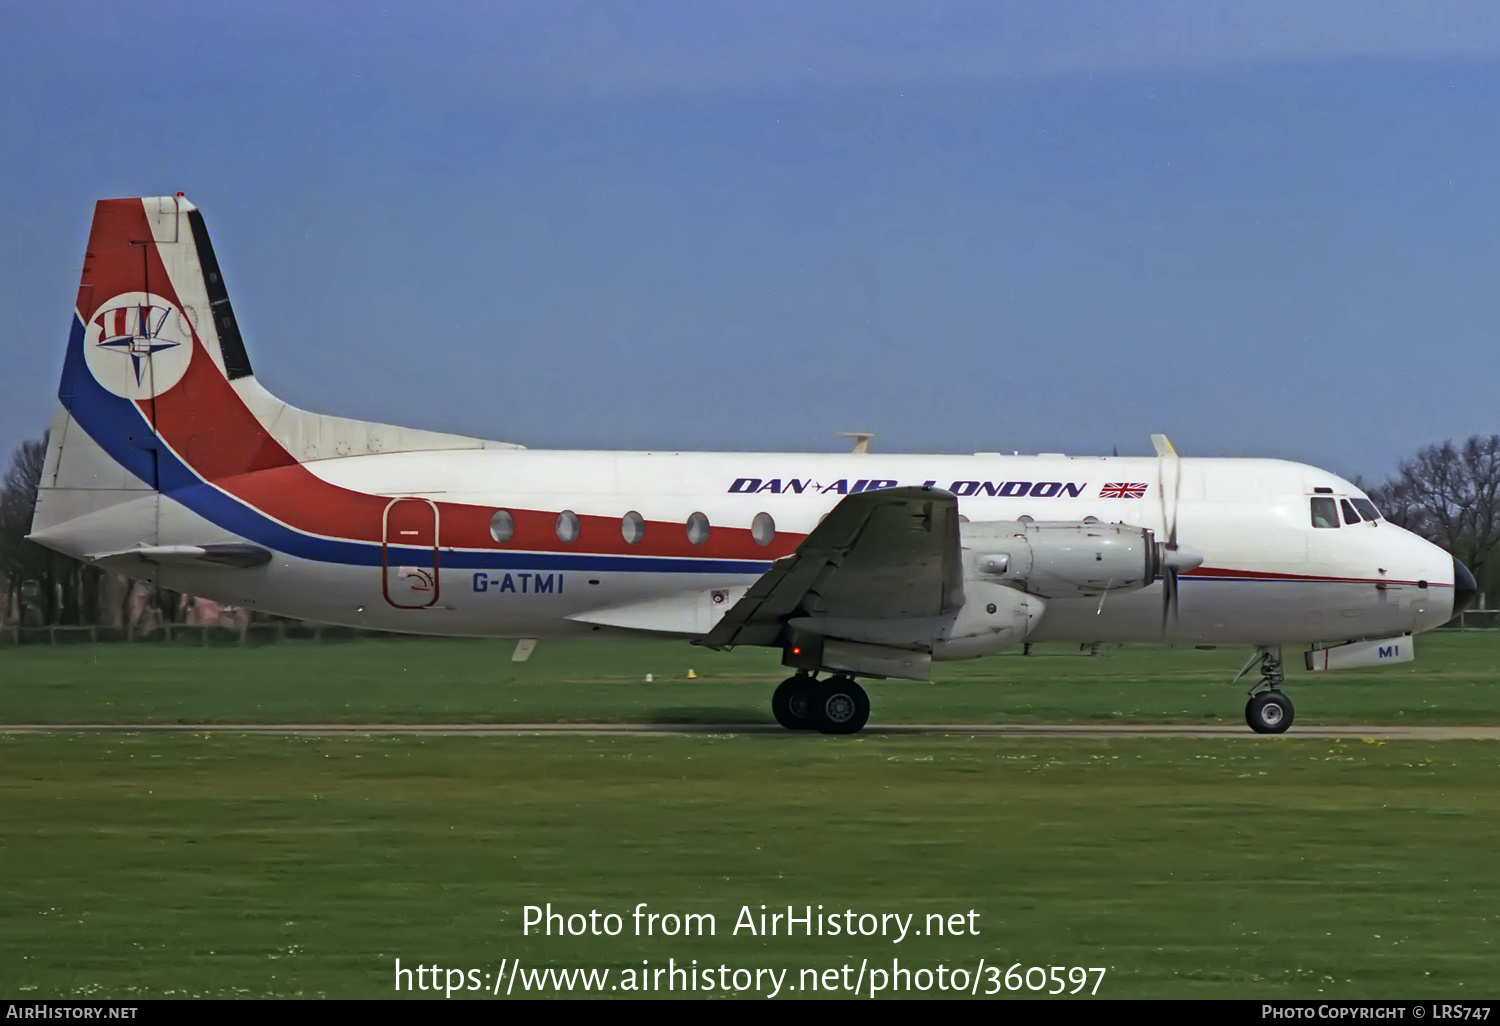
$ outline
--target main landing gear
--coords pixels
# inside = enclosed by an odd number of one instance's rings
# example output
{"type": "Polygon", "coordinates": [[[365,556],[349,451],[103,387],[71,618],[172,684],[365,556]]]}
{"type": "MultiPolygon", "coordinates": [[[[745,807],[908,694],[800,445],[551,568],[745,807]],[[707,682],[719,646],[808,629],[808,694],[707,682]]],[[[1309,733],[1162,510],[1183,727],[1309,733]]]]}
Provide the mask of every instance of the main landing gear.
{"type": "Polygon", "coordinates": [[[798,730],[814,729],[826,734],[854,734],[864,727],[869,717],[870,703],[865,691],[853,678],[840,674],[820,681],[811,674],[801,671],[778,686],[772,697],[772,710],[778,722],[787,729],[798,730]]]}
{"type": "Polygon", "coordinates": [[[1261,679],[1251,689],[1246,708],[1246,721],[1252,730],[1261,734],[1280,734],[1286,732],[1294,721],[1294,709],[1291,700],[1279,690],[1285,679],[1279,646],[1261,646],[1236,676],[1236,681],[1245,675],[1258,659],[1260,663],[1261,679]]]}

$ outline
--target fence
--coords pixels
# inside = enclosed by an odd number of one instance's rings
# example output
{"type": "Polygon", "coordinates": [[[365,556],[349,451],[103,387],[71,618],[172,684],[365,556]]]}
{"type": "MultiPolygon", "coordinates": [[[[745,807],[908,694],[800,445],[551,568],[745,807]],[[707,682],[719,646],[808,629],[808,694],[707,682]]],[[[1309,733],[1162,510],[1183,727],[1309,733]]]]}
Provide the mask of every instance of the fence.
{"type": "MultiPolygon", "coordinates": [[[[249,624],[241,628],[180,624],[162,624],[146,632],[120,627],[84,626],[0,627],[0,648],[28,644],[68,644],[112,642],[137,643],[195,643],[205,646],[248,646],[292,640],[307,640],[318,642],[372,638],[413,636],[390,632],[313,623],[276,621],[249,624]]],[[[1439,629],[1446,631],[1477,631],[1500,630],[1500,609],[1475,609],[1465,611],[1439,629]]],[[[1090,654],[1099,655],[1099,645],[1090,654]]],[[[1026,655],[1032,646],[1026,645],[1026,655]]]]}
{"type": "Polygon", "coordinates": [[[1478,630],[1495,630],[1500,629],[1500,609],[1470,609],[1461,613],[1441,628],[1443,630],[1469,631],[1478,630]]]}
{"type": "Polygon", "coordinates": [[[310,640],[316,642],[372,637],[397,637],[390,632],[311,623],[285,622],[250,623],[241,628],[169,623],[144,631],[121,627],[85,626],[0,627],[0,647],[28,644],[149,643],[195,643],[204,646],[248,646],[290,640],[310,640]]]}

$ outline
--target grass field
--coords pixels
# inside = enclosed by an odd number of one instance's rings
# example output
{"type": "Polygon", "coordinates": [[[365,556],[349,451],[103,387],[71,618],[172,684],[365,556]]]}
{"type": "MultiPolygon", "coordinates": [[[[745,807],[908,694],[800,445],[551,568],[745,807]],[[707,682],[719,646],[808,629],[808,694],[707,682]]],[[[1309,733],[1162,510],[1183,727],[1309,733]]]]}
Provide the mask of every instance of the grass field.
{"type": "Polygon", "coordinates": [[[528,965],[633,967],[642,960],[821,969],[898,956],[908,966],[1012,964],[1107,966],[1103,996],[1493,996],[1500,899],[1492,874],[1500,812],[1500,747],[1482,742],[1083,741],[886,737],[837,741],[794,735],[657,738],[301,739],[143,735],[0,738],[0,814],[6,824],[0,892],[1,990],[10,996],[281,995],[376,997],[392,993],[394,960],[484,969],[518,956],[528,965]],[[813,905],[877,912],[980,912],[978,938],[759,939],[729,934],[740,905],[813,905]],[[699,941],[521,937],[521,906],[549,901],[567,911],[627,911],[642,900],[658,911],[715,912],[719,934],[699,941]]]}
{"type": "MultiPolygon", "coordinates": [[[[326,644],[296,642],[246,649],[174,644],[24,646],[0,650],[0,723],[471,722],[769,722],[770,688],[787,674],[772,652],[750,649],[715,654],[678,642],[607,640],[542,643],[527,664],[510,663],[511,642],[405,639],[326,644]],[[701,678],[681,680],[691,667],[701,678]]],[[[872,723],[1053,722],[1243,722],[1245,684],[1226,687],[1248,651],[1113,647],[1097,658],[1063,646],[1039,646],[1035,656],[1009,655],[964,663],[938,664],[935,683],[872,682],[872,723]]],[[[1426,635],[1417,640],[1417,662],[1393,667],[1312,675],[1290,656],[1288,689],[1303,723],[1500,723],[1500,637],[1478,633],[1426,635]]]]}
{"type": "MultiPolygon", "coordinates": [[[[797,734],[481,738],[244,736],[232,733],[0,735],[0,997],[281,996],[385,997],[393,993],[394,961],[490,971],[505,957],[532,967],[661,967],[669,958],[739,968],[820,969],[873,964],[1107,966],[1100,997],[1493,997],[1500,900],[1492,866],[1500,835],[1500,744],[1285,738],[1085,740],[939,734],[834,738],[797,734]],[[978,912],[979,936],[870,939],[732,935],[741,905],[884,913],[978,912]],[[710,912],[718,921],[712,938],[619,938],[521,936],[522,906],[549,902],[564,911],[710,912]]],[[[570,719],[761,719],[774,666],[739,653],[718,662],[687,648],[704,681],[641,685],[643,676],[685,673],[682,647],[553,645],[519,668],[498,644],[413,641],[225,650],[133,645],[0,650],[0,722],[570,719]]],[[[1088,720],[1237,719],[1242,693],[1222,685],[1238,653],[1119,649],[1103,659],[1057,653],[963,665],[937,685],[882,685],[876,720],[1088,720]]],[[[1472,635],[1422,638],[1414,667],[1293,682],[1301,717],[1336,722],[1500,722],[1491,667],[1498,641],[1472,635]]]]}

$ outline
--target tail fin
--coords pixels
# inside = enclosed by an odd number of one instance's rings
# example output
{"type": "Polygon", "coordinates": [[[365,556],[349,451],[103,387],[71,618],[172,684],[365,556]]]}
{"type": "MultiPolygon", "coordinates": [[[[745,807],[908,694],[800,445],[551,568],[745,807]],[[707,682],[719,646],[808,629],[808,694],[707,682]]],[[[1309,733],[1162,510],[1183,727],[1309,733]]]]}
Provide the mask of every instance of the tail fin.
{"type": "Polygon", "coordinates": [[[207,449],[191,400],[223,400],[232,380],[251,375],[248,359],[200,213],[185,197],[99,200],[90,233],[32,529],[37,536],[62,523],[147,496],[163,487],[159,445],[164,429],[182,424],[199,448],[207,449]]]}
{"type": "Polygon", "coordinates": [[[55,528],[143,498],[295,463],[369,453],[462,448],[520,448],[501,443],[306,413],[284,403],[258,385],[201,212],[181,196],[100,200],[95,209],[32,531],[43,545],[76,533],[55,528]]]}

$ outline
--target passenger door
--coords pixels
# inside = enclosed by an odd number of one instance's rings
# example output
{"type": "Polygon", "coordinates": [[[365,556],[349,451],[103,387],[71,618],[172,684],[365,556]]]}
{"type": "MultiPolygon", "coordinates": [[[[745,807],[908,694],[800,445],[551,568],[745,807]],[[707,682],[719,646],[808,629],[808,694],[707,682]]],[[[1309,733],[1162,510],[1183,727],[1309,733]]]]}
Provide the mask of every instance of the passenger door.
{"type": "Polygon", "coordinates": [[[417,498],[395,498],[386,506],[383,519],[382,572],[383,595],[391,606],[404,609],[418,609],[434,606],[439,596],[439,509],[432,500],[417,498]]]}

